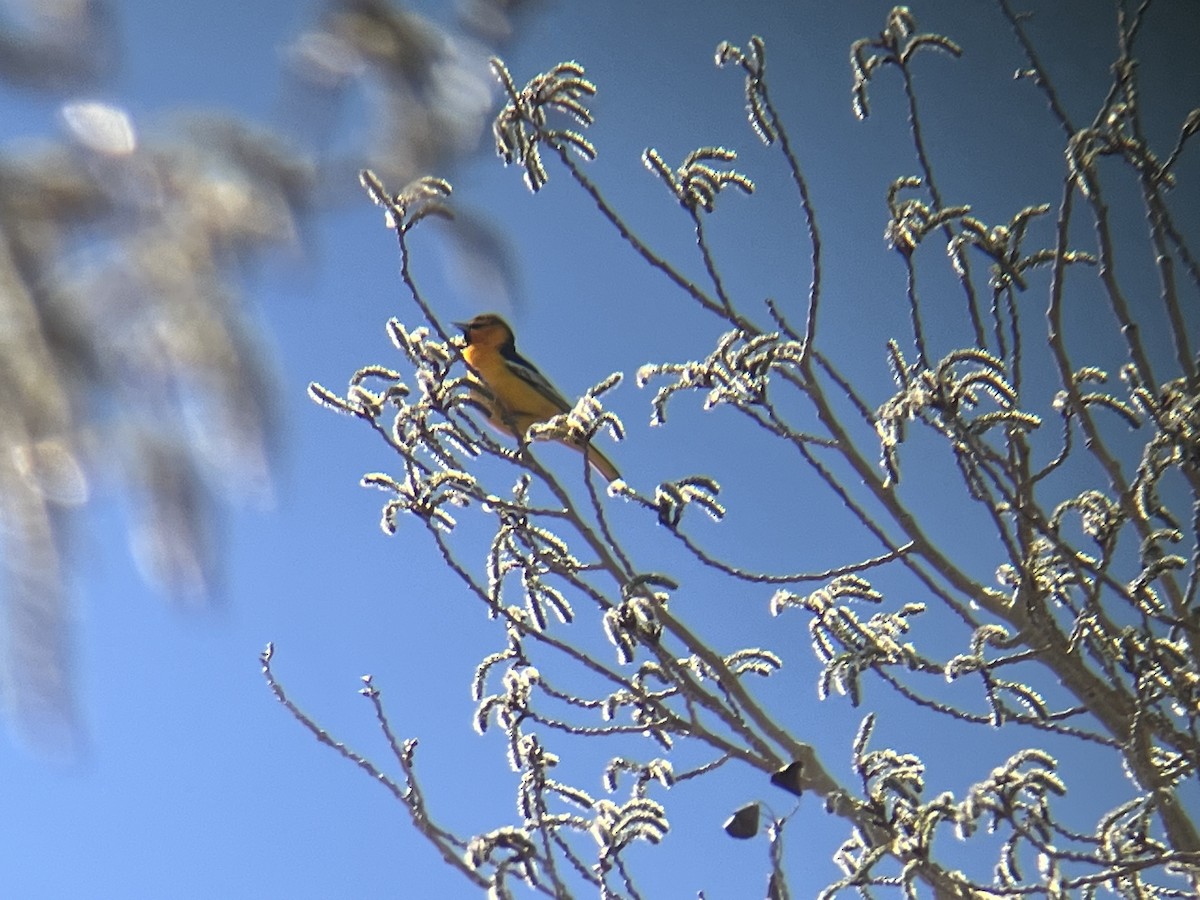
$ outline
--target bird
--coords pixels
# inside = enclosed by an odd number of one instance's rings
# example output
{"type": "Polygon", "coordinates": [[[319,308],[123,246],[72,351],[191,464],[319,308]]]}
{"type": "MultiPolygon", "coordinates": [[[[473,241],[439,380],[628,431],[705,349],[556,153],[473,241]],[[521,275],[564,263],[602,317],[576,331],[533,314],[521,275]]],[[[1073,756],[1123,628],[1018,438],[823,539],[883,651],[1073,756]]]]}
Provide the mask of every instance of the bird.
{"type": "MultiPolygon", "coordinates": [[[[483,390],[474,393],[486,410],[489,425],[523,442],[529,427],[571,410],[573,406],[539,371],[535,366],[517,352],[514,333],[505,320],[495,313],[483,313],[466,322],[452,323],[462,330],[466,345],[462,355],[473,372],[469,380],[482,383],[483,390]]],[[[587,441],[563,439],[562,443],[586,453],[587,459],[600,475],[610,483],[620,477],[615,465],[587,441]]]]}

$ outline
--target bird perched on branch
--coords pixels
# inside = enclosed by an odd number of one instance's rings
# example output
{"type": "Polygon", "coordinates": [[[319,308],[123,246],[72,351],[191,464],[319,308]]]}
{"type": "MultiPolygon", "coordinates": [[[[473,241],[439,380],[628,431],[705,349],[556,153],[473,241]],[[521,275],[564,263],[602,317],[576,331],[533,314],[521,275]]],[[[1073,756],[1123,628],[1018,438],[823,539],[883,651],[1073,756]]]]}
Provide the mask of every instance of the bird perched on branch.
{"type": "MultiPolygon", "coordinates": [[[[454,323],[464,334],[466,345],[463,356],[485,389],[477,393],[477,398],[487,410],[488,420],[493,427],[522,441],[529,427],[571,410],[573,405],[564,398],[531,363],[517,352],[513,331],[499,315],[486,313],[475,317],[468,322],[454,323]]],[[[565,444],[586,453],[588,461],[609,483],[620,477],[615,465],[588,442],[563,440],[565,444]]]]}

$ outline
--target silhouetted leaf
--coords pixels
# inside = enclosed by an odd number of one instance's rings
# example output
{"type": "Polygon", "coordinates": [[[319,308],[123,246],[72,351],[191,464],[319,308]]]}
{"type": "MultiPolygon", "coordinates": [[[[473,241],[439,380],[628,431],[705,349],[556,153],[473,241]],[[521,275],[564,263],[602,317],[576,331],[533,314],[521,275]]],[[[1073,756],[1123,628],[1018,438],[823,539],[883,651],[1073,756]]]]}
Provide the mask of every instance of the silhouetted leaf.
{"type": "Polygon", "coordinates": [[[770,782],[775,785],[797,796],[802,796],[803,774],[803,765],[801,761],[797,760],[778,770],[770,776],[770,782]]]}
{"type": "Polygon", "coordinates": [[[723,825],[724,831],[732,837],[740,839],[748,839],[756,836],[758,830],[760,813],[758,803],[754,802],[746,805],[737,810],[723,825]]]}

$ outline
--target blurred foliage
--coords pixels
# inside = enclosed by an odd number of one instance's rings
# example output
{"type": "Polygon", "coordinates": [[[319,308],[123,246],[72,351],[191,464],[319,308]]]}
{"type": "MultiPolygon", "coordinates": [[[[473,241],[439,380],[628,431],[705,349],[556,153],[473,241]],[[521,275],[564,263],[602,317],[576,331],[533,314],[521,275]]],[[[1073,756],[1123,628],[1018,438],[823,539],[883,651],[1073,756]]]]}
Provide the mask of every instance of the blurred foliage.
{"type": "MultiPolygon", "coordinates": [[[[224,495],[270,497],[270,447],[277,434],[271,377],[247,312],[239,276],[257,259],[298,244],[304,219],[356,195],[319,189],[324,183],[352,187],[354,174],[366,164],[395,177],[427,169],[452,170],[455,161],[476,151],[491,101],[485,59],[514,33],[514,2],[479,0],[463,5],[457,24],[438,25],[384,0],[330,0],[285,54],[291,132],[228,115],[179,111],[147,126],[120,107],[72,99],[105,83],[122,62],[116,27],[121,5],[97,0],[9,0],[0,13],[0,82],[59,108],[62,135],[20,140],[0,150],[0,507],[4,581],[0,593],[0,684],[12,720],[41,744],[67,748],[78,736],[70,674],[69,535],[102,479],[129,497],[131,547],[145,577],[181,603],[209,603],[221,556],[214,525],[224,495]],[[372,128],[348,146],[331,147],[330,132],[357,100],[372,128]]],[[[452,235],[464,269],[491,279],[499,294],[511,276],[502,243],[488,223],[465,215],[452,235]]]]}

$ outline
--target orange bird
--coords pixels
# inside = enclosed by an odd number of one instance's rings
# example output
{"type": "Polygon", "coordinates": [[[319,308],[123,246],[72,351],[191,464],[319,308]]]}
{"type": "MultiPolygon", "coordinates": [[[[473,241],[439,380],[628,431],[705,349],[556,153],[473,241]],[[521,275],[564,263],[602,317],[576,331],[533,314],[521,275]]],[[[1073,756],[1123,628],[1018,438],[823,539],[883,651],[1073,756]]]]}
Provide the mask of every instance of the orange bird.
{"type": "MultiPolygon", "coordinates": [[[[453,323],[463,331],[466,342],[463,357],[479,377],[471,376],[472,381],[480,380],[486,391],[477,392],[476,397],[486,409],[489,423],[498,430],[523,441],[529,426],[570,411],[573,407],[534,366],[517,352],[513,330],[499,315],[485,312],[464,323],[453,323]]],[[[566,444],[586,453],[588,461],[609,483],[620,477],[614,464],[587,442],[562,440],[566,444]]]]}

